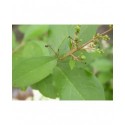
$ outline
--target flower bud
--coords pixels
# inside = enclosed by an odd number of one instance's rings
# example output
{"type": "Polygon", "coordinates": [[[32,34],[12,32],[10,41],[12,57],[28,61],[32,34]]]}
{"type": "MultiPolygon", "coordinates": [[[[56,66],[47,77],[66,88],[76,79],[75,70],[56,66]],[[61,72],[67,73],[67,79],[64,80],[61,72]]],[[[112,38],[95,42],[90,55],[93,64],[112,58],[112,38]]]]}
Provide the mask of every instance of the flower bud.
{"type": "Polygon", "coordinates": [[[81,58],[80,56],[81,60],[85,60],[86,58],[86,56],[82,55],[81,54],[81,58]]]}
{"type": "Polygon", "coordinates": [[[80,26],[78,24],[75,28],[76,32],[79,33],[80,31],[80,26]]]}

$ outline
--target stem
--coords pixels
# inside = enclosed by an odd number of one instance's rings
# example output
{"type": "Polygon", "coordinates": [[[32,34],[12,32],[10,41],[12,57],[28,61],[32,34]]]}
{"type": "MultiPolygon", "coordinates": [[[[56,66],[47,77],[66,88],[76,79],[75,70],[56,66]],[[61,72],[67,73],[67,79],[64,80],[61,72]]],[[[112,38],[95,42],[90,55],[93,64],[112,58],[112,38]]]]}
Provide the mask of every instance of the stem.
{"type": "MultiPolygon", "coordinates": [[[[70,56],[77,51],[78,51],[84,47],[85,46],[89,44],[95,40],[93,38],[87,42],[83,44],[79,47],[78,48],[74,48],[68,52],[67,52],[65,56],[64,54],[64,56],[60,58],[60,60],[64,60],[66,57],[70,56]]],[[[106,31],[100,34],[103,35],[104,35],[113,30],[112,29],[111,27],[110,29],[109,29],[106,31]]],[[[98,36],[97,36],[94,38],[98,38],[98,36]]]]}
{"type": "Polygon", "coordinates": [[[17,51],[18,51],[18,49],[22,48],[25,44],[25,42],[22,42],[18,45],[20,46],[18,46],[11,52],[14,53],[17,51]]]}
{"type": "MultiPolygon", "coordinates": [[[[93,38],[81,46],[79,47],[82,48],[92,42],[93,42],[94,39],[93,38]]],[[[111,28],[106,31],[102,33],[101,34],[101,35],[105,35],[106,34],[112,30],[112,28],[111,28]]],[[[94,37],[97,38],[98,38],[98,36],[94,37]]]]}
{"type": "Polygon", "coordinates": [[[79,58],[72,54],[71,55],[74,60],[80,61],[79,58]]]}
{"type": "Polygon", "coordinates": [[[54,51],[54,50],[49,44],[48,47],[50,47],[50,48],[54,53],[58,58],[58,53],[54,51]]]}

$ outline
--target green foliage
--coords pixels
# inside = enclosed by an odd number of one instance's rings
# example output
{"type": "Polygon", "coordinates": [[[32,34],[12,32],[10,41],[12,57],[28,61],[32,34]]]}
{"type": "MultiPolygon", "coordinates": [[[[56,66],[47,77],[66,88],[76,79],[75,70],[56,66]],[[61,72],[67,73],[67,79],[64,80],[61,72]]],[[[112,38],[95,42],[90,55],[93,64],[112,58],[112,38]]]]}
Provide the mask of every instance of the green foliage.
{"type": "Polygon", "coordinates": [[[106,49],[105,48],[105,53],[101,56],[94,60],[91,64],[92,67],[95,72],[95,74],[97,78],[100,82],[101,83],[102,83],[104,88],[105,94],[106,101],[107,100],[112,100],[113,98],[113,82],[112,84],[113,80],[113,69],[112,54],[112,49],[111,47],[106,49]]]}
{"type": "Polygon", "coordinates": [[[101,71],[108,71],[112,69],[112,62],[106,59],[99,59],[95,60],[92,64],[92,65],[96,70],[101,71]]]}
{"type": "Polygon", "coordinates": [[[72,25],[51,25],[50,28],[50,35],[49,37],[48,44],[50,44],[56,52],[57,50],[58,52],[58,48],[60,50],[60,54],[64,54],[66,52],[70,50],[69,43],[68,35],[69,36],[73,36],[74,32],[74,26],[72,25]]]}
{"type": "Polygon", "coordinates": [[[49,76],[35,84],[32,85],[32,88],[38,90],[45,96],[51,98],[56,98],[57,96],[56,88],[55,88],[52,75],[49,75],[49,76]]]}
{"type": "Polygon", "coordinates": [[[19,47],[18,51],[14,51],[13,53],[12,60],[13,61],[12,65],[13,67],[11,68],[13,68],[19,63],[25,59],[28,59],[34,57],[49,56],[49,51],[45,48],[45,44],[43,42],[39,41],[29,41],[31,42],[27,42],[23,44],[21,43],[22,44],[20,48],[19,47]]]}
{"type": "MultiPolygon", "coordinates": [[[[15,35],[16,34],[12,33],[12,45],[13,49],[12,62],[12,86],[23,89],[24,88],[31,87],[34,89],[39,90],[41,94],[45,96],[53,99],[58,98],[61,100],[99,100],[112,99],[112,92],[113,90],[111,82],[112,82],[112,58],[109,57],[110,53],[109,49],[106,53],[99,53],[96,51],[89,52],[84,50],[84,49],[77,52],[73,53],[75,55],[70,55],[63,59],[62,57],[66,56],[68,52],[72,51],[73,48],[77,49],[78,47],[92,39],[96,34],[97,29],[99,25],[39,25],[21,25],[17,28],[25,35],[22,41],[19,45],[15,39],[15,35]]],[[[97,45],[93,46],[91,44],[90,49],[93,49],[97,45]]],[[[109,37],[105,35],[105,40],[110,38],[109,37]]],[[[101,49],[98,50],[101,51],[101,49]]]]}
{"type": "Polygon", "coordinates": [[[101,72],[98,76],[99,81],[103,84],[104,84],[111,80],[113,76],[112,77],[112,72],[101,72]]]}
{"type": "Polygon", "coordinates": [[[75,66],[75,60],[71,59],[70,58],[69,65],[71,69],[72,70],[75,66]]]}
{"type": "Polygon", "coordinates": [[[94,36],[96,32],[98,27],[100,26],[98,25],[81,25],[81,29],[79,35],[79,37],[84,41],[82,42],[87,42],[88,41],[94,36]]]}
{"type": "MultiPolygon", "coordinates": [[[[69,43],[70,45],[70,40],[68,39],[68,35],[69,36],[73,37],[74,35],[75,29],[75,25],[51,25],[50,28],[50,36],[48,44],[50,44],[54,49],[56,52],[59,48],[60,50],[60,54],[64,54],[66,52],[70,50],[70,48],[69,43]]],[[[87,41],[91,39],[96,32],[96,31],[98,27],[98,25],[83,25],[82,24],[81,29],[78,36],[82,39],[82,43],[87,41]]]]}
{"type": "Polygon", "coordinates": [[[27,59],[23,59],[23,61],[22,61],[14,67],[12,73],[13,71],[13,86],[16,87],[28,87],[28,86],[33,84],[43,79],[48,76],[48,75],[52,73],[52,71],[56,64],[56,62],[55,58],[51,57],[46,57],[42,56],[42,57],[31,58],[27,59]]]}
{"type": "Polygon", "coordinates": [[[42,38],[43,34],[47,32],[48,30],[48,25],[28,25],[30,26],[27,25],[25,26],[20,26],[20,30],[24,33],[24,40],[23,41],[31,40],[35,39],[39,39],[42,38]]]}
{"type": "Polygon", "coordinates": [[[75,68],[72,70],[65,64],[61,64],[55,68],[54,75],[55,87],[56,85],[58,92],[58,97],[59,95],[60,99],[69,100],[103,100],[104,98],[104,92],[103,88],[96,78],[89,72],[81,68],[75,68]]]}

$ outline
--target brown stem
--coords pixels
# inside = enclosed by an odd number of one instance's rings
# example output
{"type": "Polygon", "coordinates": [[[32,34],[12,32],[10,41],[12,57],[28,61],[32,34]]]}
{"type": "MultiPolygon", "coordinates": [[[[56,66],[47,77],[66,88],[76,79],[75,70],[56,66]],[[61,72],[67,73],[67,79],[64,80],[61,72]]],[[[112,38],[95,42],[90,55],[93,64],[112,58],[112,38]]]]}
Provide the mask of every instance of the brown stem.
{"type": "MultiPolygon", "coordinates": [[[[55,52],[53,48],[49,45],[45,45],[45,47],[49,47],[54,53],[57,57],[58,59],[58,55],[59,56],[57,52],[55,52]]],[[[59,49],[58,50],[59,52],[59,49]]]]}
{"type": "MultiPolygon", "coordinates": [[[[74,48],[68,52],[67,52],[65,56],[64,54],[64,56],[60,58],[60,60],[64,60],[66,57],[70,56],[77,51],[78,51],[85,46],[94,41],[95,38],[99,38],[98,37],[97,35],[93,40],[93,38],[87,42],[83,44],[79,47],[78,48],[74,48]]],[[[106,31],[100,34],[103,35],[104,35],[113,30],[112,29],[111,27],[110,29],[109,29],[106,31]]]]}
{"type": "MultiPolygon", "coordinates": [[[[85,43],[81,46],[79,47],[80,49],[92,42],[93,42],[94,39],[92,37],[92,39],[85,43]]],[[[103,35],[104,35],[111,31],[112,29],[111,28],[106,31],[100,34],[103,35]]],[[[97,38],[98,38],[98,36],[94,37],[97,38]]]]}
{"type": "Polygon", "coordinates": [[[80,61],[79,58],[72,54],[71,55],[74,60],[80,61]]]}

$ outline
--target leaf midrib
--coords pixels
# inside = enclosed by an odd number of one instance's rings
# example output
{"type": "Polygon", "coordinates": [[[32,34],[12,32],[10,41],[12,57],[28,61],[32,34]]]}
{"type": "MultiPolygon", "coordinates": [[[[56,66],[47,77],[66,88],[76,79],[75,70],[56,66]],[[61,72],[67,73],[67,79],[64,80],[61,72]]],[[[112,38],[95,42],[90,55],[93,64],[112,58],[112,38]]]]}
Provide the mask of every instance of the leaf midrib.
{"type": "Polygon", "coordinates": [[[75,89],[80,96],[84,99],[85,99],[81,93],[79,91],[74,85],[73,83],[72,85],[72,83],[65,73],[58,67],[57,66],[58,70],[60,70],[66,79],[66,81],[67,79],[72,87],[73,85],[73,89],[74,87],[75,89]]]}

